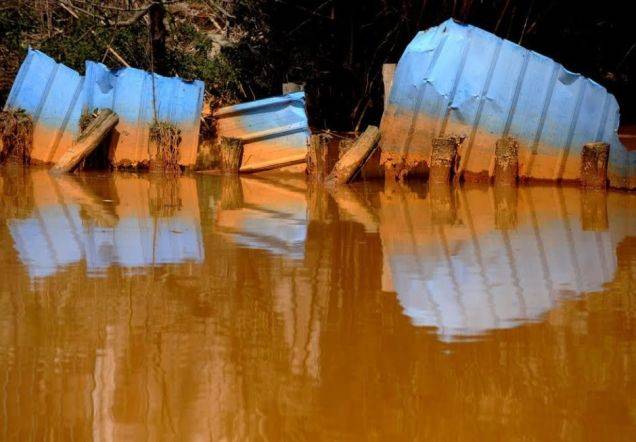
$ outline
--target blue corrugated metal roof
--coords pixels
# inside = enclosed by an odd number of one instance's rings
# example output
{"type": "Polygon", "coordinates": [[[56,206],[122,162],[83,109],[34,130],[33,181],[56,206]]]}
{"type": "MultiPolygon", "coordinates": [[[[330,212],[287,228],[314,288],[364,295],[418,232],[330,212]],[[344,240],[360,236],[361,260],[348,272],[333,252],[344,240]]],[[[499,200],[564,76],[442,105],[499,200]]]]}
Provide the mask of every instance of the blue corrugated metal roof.
{"type": "Polygon", "coordinates": [[[214,115],[217,120],[218,135],[239,138],[244,141],[244,149],[243,166],[257,167],[261,164],[279,161],[284,164],[289,158],[301,158],[306,154],[310,132],[305,109],[305,96],[303,91],[278,97],[274,97],[222,108],[217,110],[214,115]]]}
{"type": "Polygon", "coordinates": [[[627,151],[618,139],[619,109],[615,98],[594,81],[569,71],[553,60],[475,27],[450,20],[419,34],[408,46],[397,67],[388,105],[382,120],[382,140],[383,162],[406,162],[411,166],[430,160],[432,138],[446,134],[465,134],[468,138],[462,146],[460,172],[478,174],[492,173],[495,140],[507,134],[516,137],[520,143],[520,174],[525,177],[556,180],[579,179],[580,153],[583,143],[603,140],[611,145],[609,173],[611,186],[620,187],[636,187],[636,155],[627,151]]]}
{"type": "Polygon", "coordinates": [[[49,163],[55,162],[73,142],[79,132],[79,119],[83,110],[91,110],[95,108],[108,108],[118,113],[120,119],[112,139],[111,152],[114,163],[126,161],[137,163],[148,160],[148,129],[154,118],[170,121],[178,126],[182,132],[180,164],[191,165],[196,162],[200,116],[203,100],[204,83],[200,81],[189,82],[178,78],[169,78],[132,68],[110,70],[103,64],[87,61],[85,76],[55,61],[40,51],[30,49],[18,73],[5,107],[24,108],[34,119],[34,145],[31,158],[37,162],[49,163]]]}

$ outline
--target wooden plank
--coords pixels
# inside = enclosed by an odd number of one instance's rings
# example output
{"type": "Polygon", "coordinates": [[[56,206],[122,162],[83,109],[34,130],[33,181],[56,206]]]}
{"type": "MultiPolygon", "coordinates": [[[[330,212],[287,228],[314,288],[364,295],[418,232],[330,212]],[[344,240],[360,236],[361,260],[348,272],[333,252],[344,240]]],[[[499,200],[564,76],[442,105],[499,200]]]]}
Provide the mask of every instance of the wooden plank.
{"type": "Polygon", "coordinates": [[[327,179],[325,184],[329,185],[344,184],[351,181],[359,169],[363,167],[366,161],[372,154],[376,148],[380,139],[380,134],[379,129],[375,126],[368,126],[364,133],[358,139],[355,143],[340,159],[336,164],[327,179]]]}
{"type": "Polygon", "coordinates": [[[118,115],[109,109],[101,109],[96,117],[82,133],[77,140],[62,156],[52,169],[53,173],[66,173],[70,172],[85,158],[93,151],[94,151],[101,142],[110,132],[119,121],[118,115]]]}
{"type": "Polygon", "coordinates": [[[388,107],[390,94],[393,82],[395,72],[397,65],[395,64],[383,64],[382,70],[384,89],[384,106],[385,110],[388,107]]]}

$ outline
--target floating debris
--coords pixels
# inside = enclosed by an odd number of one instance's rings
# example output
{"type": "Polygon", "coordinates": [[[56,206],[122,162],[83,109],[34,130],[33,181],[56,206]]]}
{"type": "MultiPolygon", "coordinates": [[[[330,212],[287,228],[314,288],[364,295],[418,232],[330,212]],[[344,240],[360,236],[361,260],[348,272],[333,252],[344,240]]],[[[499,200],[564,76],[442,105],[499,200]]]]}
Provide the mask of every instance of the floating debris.
{"type": "Polygon", "coordinates": [[[403,163],[410,171],[424,171],[430,164],[433,139],[450,134],[464,134],[468,137],[460,149],[458,174],[466,179],[490,178],[494,175],[496,141],[509,135],[519,142],[519,178],[561,181],[580,181],[581,152],[584,144],[591,142],[605,142],[611,145],[608,175],[611,186],[618,188],[636,188],[636,153],[627,151],[618,139],[619,109],[615,98],[596,82],[571,72],[553,60],[478,28],[448,20],[438,26],[417,34],[404,53],[398,64],[382,122],[382,161],[386,167],[401,168],[403,163]]]}

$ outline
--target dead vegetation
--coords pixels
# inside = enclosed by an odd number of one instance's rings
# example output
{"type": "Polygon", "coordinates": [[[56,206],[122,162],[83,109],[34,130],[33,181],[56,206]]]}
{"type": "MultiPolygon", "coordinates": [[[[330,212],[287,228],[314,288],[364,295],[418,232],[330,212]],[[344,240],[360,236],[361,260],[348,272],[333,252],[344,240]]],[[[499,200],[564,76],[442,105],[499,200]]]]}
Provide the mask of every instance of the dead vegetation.
{"type": "Polygon", "coordinates": [[[166,121],[161,121],[155,120],[150,128],[150,132],[151,150],[150,154],[151,162],[151,167],[166,173],[180,173],[181,171],[179,164],[180,144],[182,140],[181,134],[181,130],[171,123],[166,121]]]}
{"type": "Polygon", "coordinates": [[[33,135],[33,122],[31,116],[21,109],[9,109],[0,112],[0,162],[9,161],[24,164],[29,164],[33,135]]]}

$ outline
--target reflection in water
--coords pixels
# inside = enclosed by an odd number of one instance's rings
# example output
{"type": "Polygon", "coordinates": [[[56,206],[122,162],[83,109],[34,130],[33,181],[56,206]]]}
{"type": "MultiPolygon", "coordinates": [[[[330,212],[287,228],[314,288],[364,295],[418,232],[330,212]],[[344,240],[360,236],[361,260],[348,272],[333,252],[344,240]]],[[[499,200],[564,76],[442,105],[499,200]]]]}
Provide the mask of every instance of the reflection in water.
{"type": "Polygon", "coordinates": [[[636,400],[633,396],[636,367],[634,282],[636,278],[636,196],[626,194],[582,193],[577,189],[532,186],[502,191],[487,187],[389,188],[366,184],[329,191],[293,177],[187,177],[176,180],[119,175],[52,178],[46,172],[2,171],[0,177],[0,439],[139,440],[473,439],[635,438],[636,400]]]}
{"type": "MultiPolygon", "coordinates": [[[[459,219],[452,223],[436,224],[441,211],[447,219],[448,204],[440,204],[437,198],[423,199],[405,189],[381,195],[380,228],[385,265],[384,291],[397,291],[398,298],[414,325],[435,327],[442,338],[476,335],[495,329],[512,327],[520,323],[537,320],[554,306],[564,295],[598,290],[613,277],[616,267],[615,251],[618,243],[629,235],[636,235],[636,223],[619,222],[636,214],[633,209],[620,204],[613,208],[613,216],[618,222],[606,231],[590,231],[588,213],[577,206],[590,204],[586,193],[579,199],[579,189],[523,187],[519,189],[486,187],[457,191],[459,219]]],[[[593,224],[598,225],[596,218],[601,205],[607,206],[607,194],[594,195],[593,224]]]]}
{"type": "Polygon", "coordinates": [[[195,183],[193,179],[183,178],[177,180],[141,179],[135,177],[117,176],[82,183],[75,177],[53,177],[43,170],[32,173],[32,197],[35,207],[30,215],[22,217],[8,217],[7,223],[19,255],[32,277],[52,276],[59,269],[84,259],[89,272],[103,271],[114,264],[132,268],[155,264],[175,263],[190,260],[199,261],[203,259],[198,204],[194,190],[195,183]]]}
{"type": "Polygon", "coordinates": [[[232,237],[236,243],[247,247],[263,249],[292,258],[302,258],[307,229],[307,206],[305,196],[306,186],[304,177],[273,182],[257,178],[240,178],[235,177],[223,177],[216,225],[218,229],[232,237]]]}

